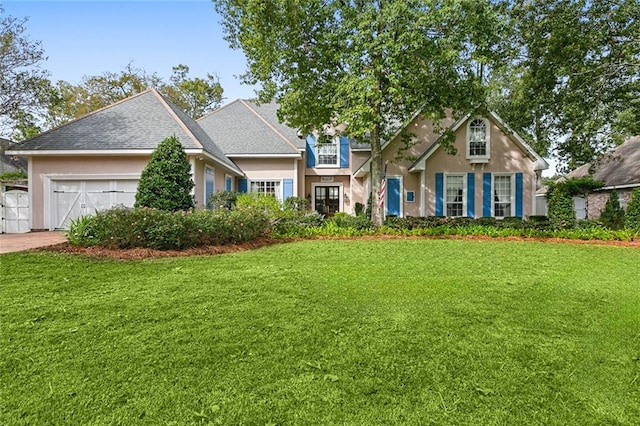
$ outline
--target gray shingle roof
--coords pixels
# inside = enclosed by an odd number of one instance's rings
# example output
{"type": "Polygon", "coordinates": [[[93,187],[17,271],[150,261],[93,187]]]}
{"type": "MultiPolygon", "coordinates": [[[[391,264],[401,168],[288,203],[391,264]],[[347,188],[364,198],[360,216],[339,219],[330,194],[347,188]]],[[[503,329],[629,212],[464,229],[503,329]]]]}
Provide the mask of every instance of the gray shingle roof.
{"type": "MultiPolygon", "coordinates": [[[[616,186],[640,184],[640,136],[634,136],[623,143],[610,153],[605,155],[599,162],[594,165],[595,172],[592,178],[605,182],[605,186],[616,186]]],[[[592,165],[588,163],[567,174],[565,178],[574,178],[587,176],[592,165]]]]}
{"type": "Polygon", "coordinates": [[[152,150],[167,137],[174,135],[178,138],[185,149],[202,149],[230,168],[238,170],[237,166],[229,160],[195,121],[166,99],[154,89],[150,89],[87,115],[13,146],[14,151],[32,151],[36,153],[40,151],[93,151],[152,150]]]}
{"type": "Polygon", "coordinates": [[[225,154],[230,156],[237,155],[299,155],[299,149],[303,148],[305,141],[298,138],[296,130],[278,122],[276,114],[278,106],[274,103],[258,105],[250,101],[237,100],[199,119],[198,123],[217,143],[225,154]]]}

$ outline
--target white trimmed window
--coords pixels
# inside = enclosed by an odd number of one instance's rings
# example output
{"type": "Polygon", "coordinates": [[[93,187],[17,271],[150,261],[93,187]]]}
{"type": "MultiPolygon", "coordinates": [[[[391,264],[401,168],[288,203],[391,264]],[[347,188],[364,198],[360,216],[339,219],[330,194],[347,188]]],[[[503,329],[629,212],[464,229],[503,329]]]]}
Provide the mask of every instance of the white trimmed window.
{"type": "Polygon", "coordinates": [[[333,138],[328,138],[320,143],[316,144],[316,155],[317,161],[316,166],[335,167],[339,167],[340,156],[339,145],[339,140],[338,136],[333,138]]]}
{"type": "Polygon", "coordinates": [[[467,158],[473,162],[485,162],[489,160],[490,146],[489,124],[488,120],[481,118],[476,118],[469,121],[467,131],[467,158]]]}
{"type": "Polygon", "coordinates": [[[272,195],[278,200],[282,202],[282,182],[279,180],[258,180],[250,182],[250,192],[265,195],[272,195]]]}
{"type": "Polygon", "coordinates": [[[514,188],[512,175],[494,175],[493,180],[493,191],[494,197],[493,206],[494,216],[499,218],[512,216],[514,215],[513,204],[514,197],[513,190],[514,188]]]}
{"type": "Polygon", "coordinates": [[[465,203],[465,199],[464,195],[465,191],[465,182],[464,175],[445,175],[445,186],[446,190],[445,195],[445,215],[449,217],[459,217],[464,216],[465,203]]]}

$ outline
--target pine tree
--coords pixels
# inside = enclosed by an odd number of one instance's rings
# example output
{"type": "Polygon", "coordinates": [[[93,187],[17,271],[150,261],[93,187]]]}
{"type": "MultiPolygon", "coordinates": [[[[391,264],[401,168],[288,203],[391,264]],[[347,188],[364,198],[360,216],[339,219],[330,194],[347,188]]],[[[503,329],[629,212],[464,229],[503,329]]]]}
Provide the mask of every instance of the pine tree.
{"type": "Polygon", "coordinates": [[[135,208],[145,207],[168,211],[188,210],[194,208],[194,200],[191,194],[194,184],[191,178],[191,166],[183,148],[176,136],[171,136],[160,143],[154,152],[142,173],[136,196],[135,208]]]}

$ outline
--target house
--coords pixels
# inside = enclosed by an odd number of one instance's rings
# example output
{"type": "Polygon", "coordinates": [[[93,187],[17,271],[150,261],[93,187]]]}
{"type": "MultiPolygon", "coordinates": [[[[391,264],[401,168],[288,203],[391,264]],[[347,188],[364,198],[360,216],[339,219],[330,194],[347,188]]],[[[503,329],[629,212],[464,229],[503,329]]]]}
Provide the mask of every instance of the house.
{"type": "Polygon", "coordinates": [[[621,207],[625,208],[630,198],[633,189],[640,186],[640,136],[633,136],[596,162],[586,164],[565,175],[566,179],[583,177],[591,175],[594,180],[604,182],[604,187],[592,192],[581,198],[577,204],[576,213],[578,218],[598,219],[604,209],[605,204],[609,200],[611,191],[615,189],[618,195],[621,207]]]}
{"type": "Polygon", "coordinates": [[[27,157],[28,161],[29,188],[31,212],[31,229],[66,229],[72,219],[120,204],[130,206],[134,203],[138,180],[152,153],[159,143],[173,134],[180,140],[191,163],[195,185],[194,194],[197,205],[202,206],[210,193],[223,187],[244,173],[226,157],[197,123],[156,91],[152,89],[138,94],[39,135],[14,147],[8,154],[27,157]]]}
{"type": "MultiPolygon", "coordinates": [[[[291,196],[304,197],[310,200],[312,208],[329,216],[338,212],[355,213],[357,204],[366,205],[372,187],[370,179],[371,154],[369,146],[341,134],[321,135],[317,133],[305,135],[277,121],[277,103],[261,104],[245,100],[236,100],[196,121],[191,119],[156,91],[151,89],[21,143],[11,154],[28,157],[32,205],[32,229],[66,228],[72,218],[118,204],[132,205],[138,178],[153,149],[167,136],[175,134],[182,143],[192,164],[197,206],[202,207],[211,192],[225,190],[271,194],[282,201],[291,196]]],[[[396,135],[383,143],[383,161],[388,162],[385,214],[399,216],[425,216],[429,215],[483,217],[529,216],[537,213],[534,200],[535,192],[540,183],[540,172],[549,165],[493,112],[479,109],[472,114],[439,123],[454,135],[452,145],[458,152],[454,155],[447,153],[442,138],[429,119],[417,114],[403,126],[398,126],[396,135]],[[413,144],[401,160],[395,160],[400,149],[403,128],[413,135],[413,144]]]]}

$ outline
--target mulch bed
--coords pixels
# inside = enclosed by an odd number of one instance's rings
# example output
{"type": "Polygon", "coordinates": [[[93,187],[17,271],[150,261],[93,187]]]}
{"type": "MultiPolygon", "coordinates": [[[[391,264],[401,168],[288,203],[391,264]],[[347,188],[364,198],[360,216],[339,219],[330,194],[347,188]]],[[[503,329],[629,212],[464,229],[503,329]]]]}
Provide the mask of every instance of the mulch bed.
{"type": "MultiPolygon", "coordinates": [[[[121,259],[149,259],[167,257],[177,257],[207,255],[213,255],[238,252],[257,249],[267,246],[295,241],[297,239],[276,239],[262,238],[247,243],[200,247],[181,250],[159,250],[144,248],[118,249],[112,249],[100,247],[79,247],[71,246],[67,243],[63,243],[38,249],[40,251],[51,251],[65,253],[83,254],[91,257],[121,259]]],[[[480,236],[463,237],[459,236],[435,237],[410,237],[387,235],[371,236],[345,238],[327,237],[322,239],[357,240],[420,239],[430,238],[435,239],[447,239],[512,241],[533,241],[568,244],[590,244],[610,246],[631,247],[640,248],[640,240],[630,241],[575,240],[555,238],[535,238],[513,237],[496,238],[480,236]]]]}

